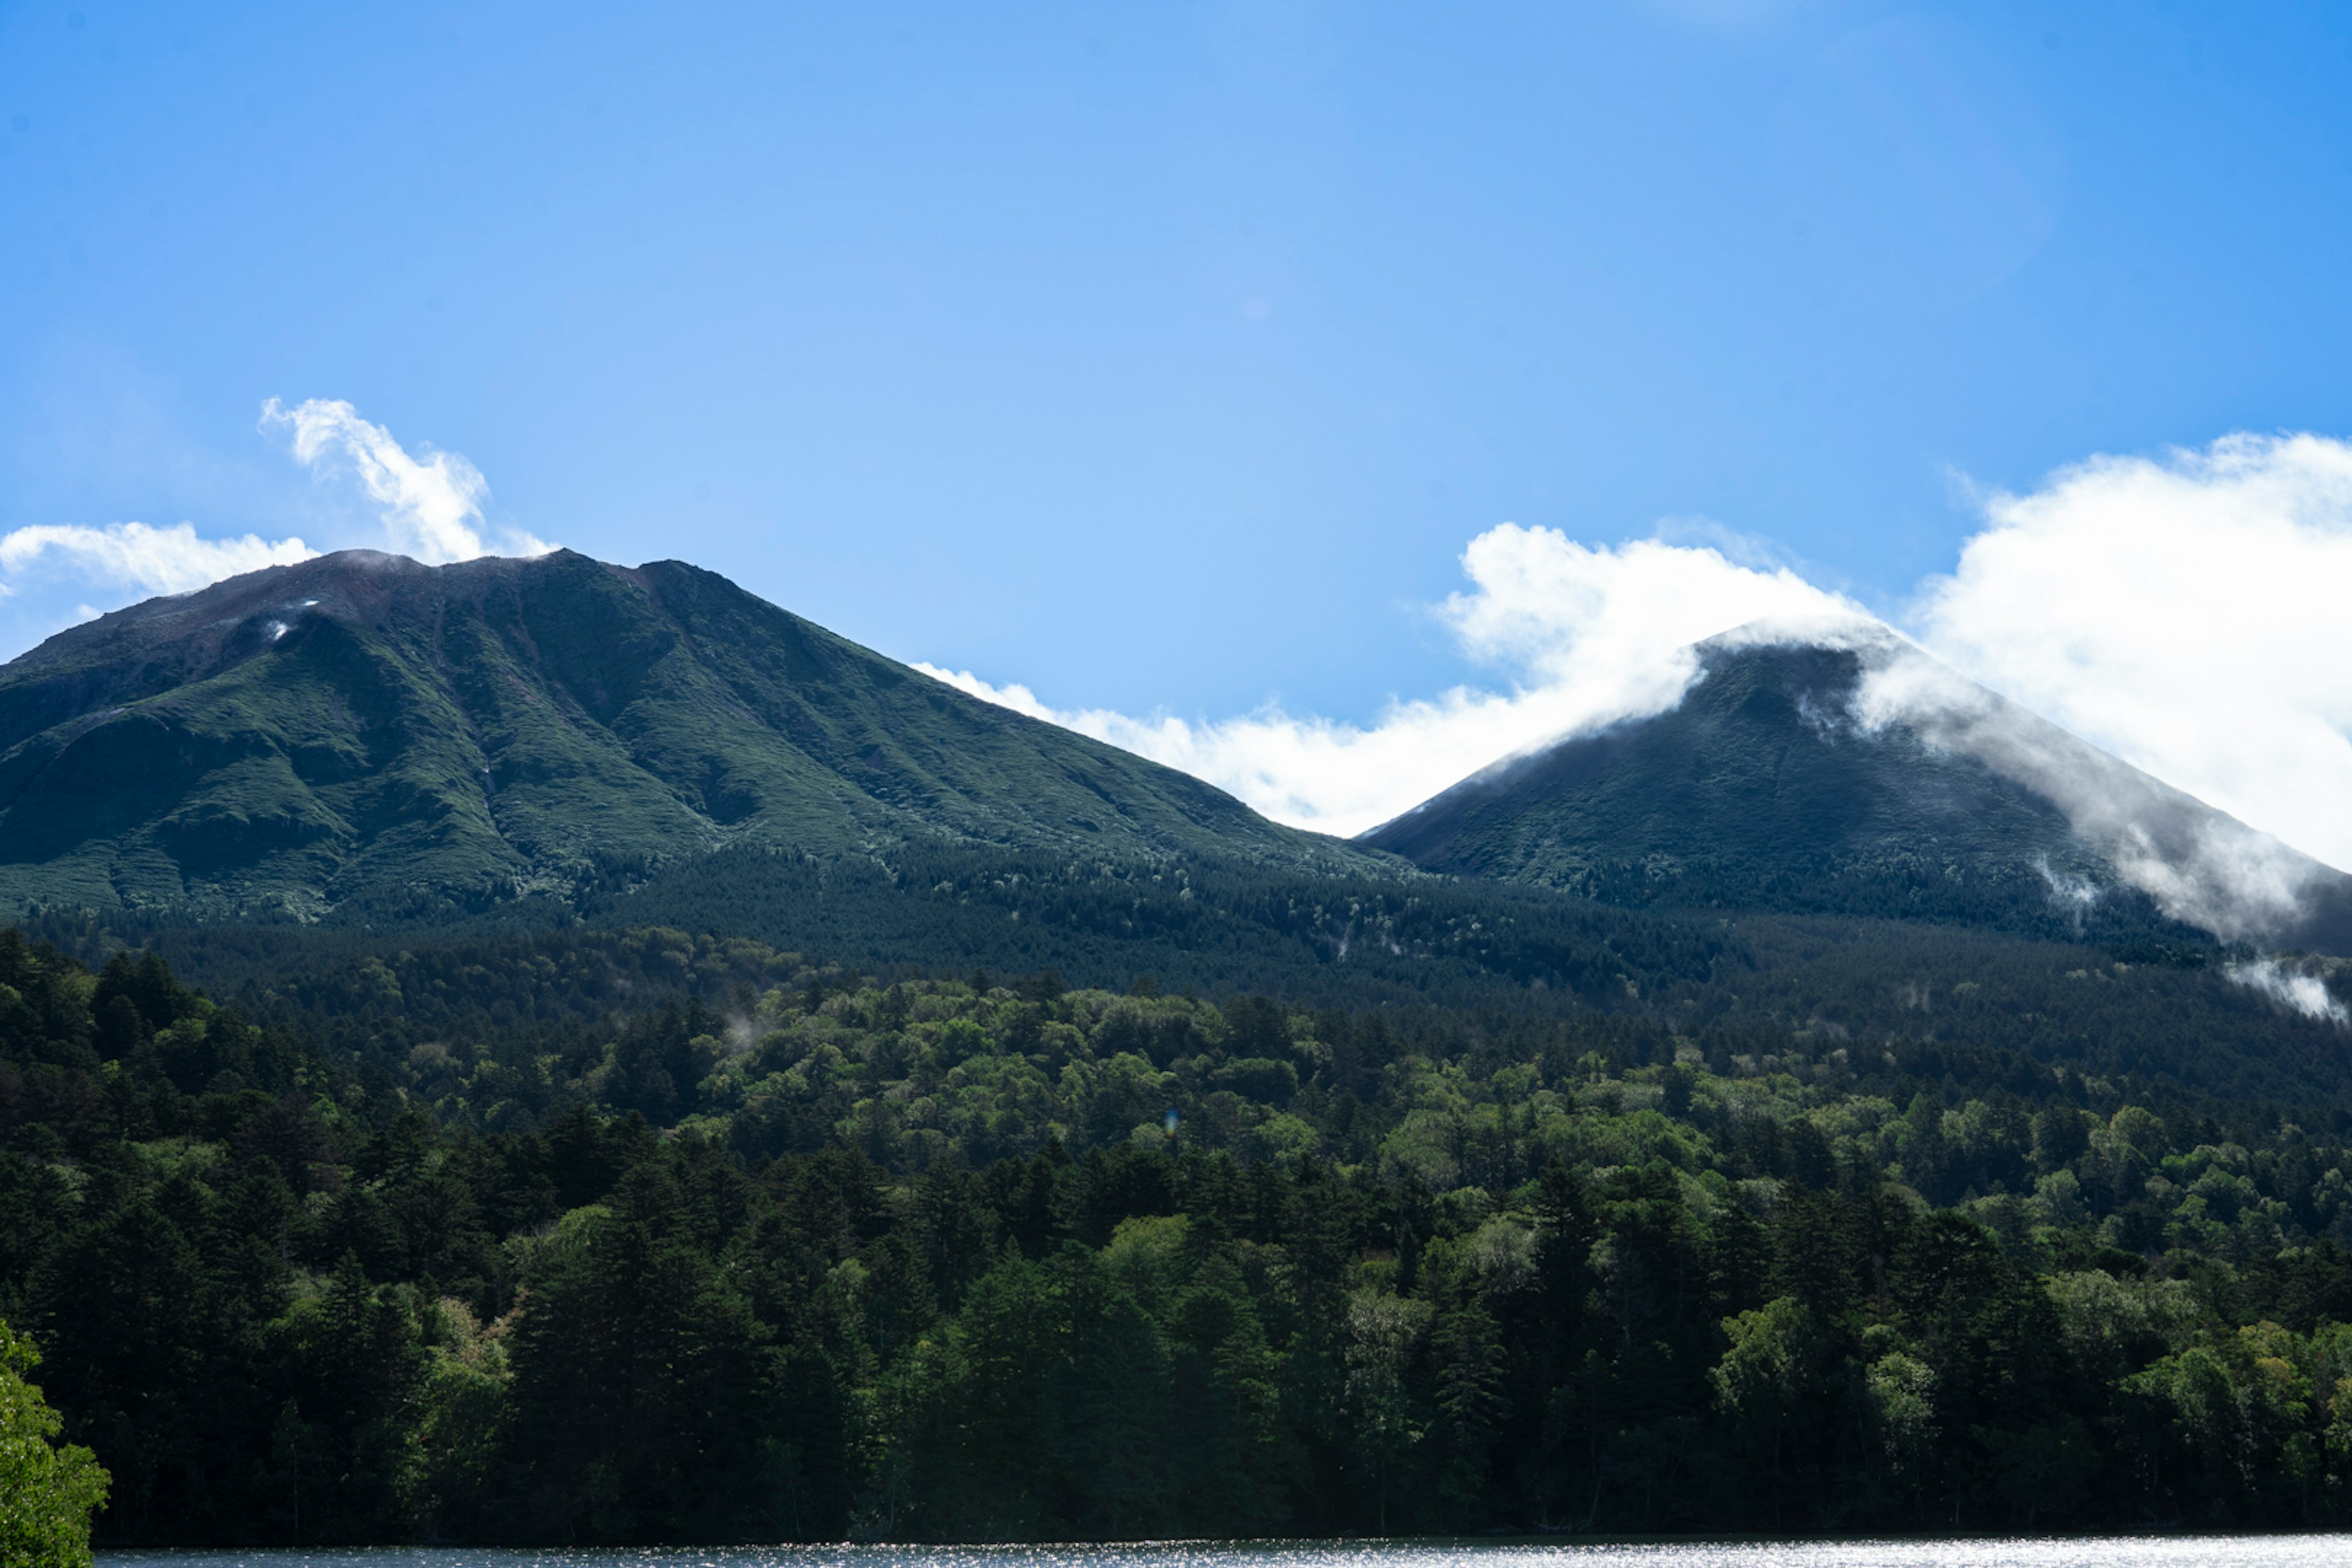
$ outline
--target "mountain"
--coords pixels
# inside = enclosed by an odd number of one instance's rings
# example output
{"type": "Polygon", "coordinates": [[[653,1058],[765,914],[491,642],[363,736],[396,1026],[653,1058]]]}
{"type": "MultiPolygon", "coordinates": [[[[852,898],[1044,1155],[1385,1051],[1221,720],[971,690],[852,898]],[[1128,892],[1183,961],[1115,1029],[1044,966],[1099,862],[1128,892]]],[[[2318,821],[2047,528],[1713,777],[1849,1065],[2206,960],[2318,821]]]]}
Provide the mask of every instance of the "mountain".
{"type": "Polygon", "coordinates": [[[971,698],[766,603],[716,574],[672,561],[624,569],[570,552],[432,567],[379,552],[348,552],[233,578],[192,595],[152,600],[62,633],[0,668],[0,906],[152,907],[211,916],[423,918],[536,894],[562,900],[727,847],[755,846],[829,858],[911,843],[1010,847],[1061,858],[1206,857],[1296,868],[1397,870],[1388,858],[1275,824],[1192,777],[971,698]]]}
{"type": "Polygon", "coordinates": [[[2000,699],[1885,633],[1825,642],[1774,642],[1765,631],[1740,631],[1695,648],[1696,679],[1675,709],[1510,758],[1475,774],[1357,840],[1436,870],[1553,887],[1618,903],[1918,917],[2014,929],[2123,934],[2182,923],[2232,942],[2352,953],[2352,880],[2000,699]]]}
{"type": "Polygon", "coordinates": [[[124,909],[208,921],[287,918],[395,927],[505,910],[724,924],[795,943],[819,940],[849,912],[877,952],[893,923],[950,921],[957,952],[1004,950],[982,926],[1037,918],[1003,891],[1036,887],[1061,924],[1118,947],[1196,921],[1186,885],[1153,881],[1153,867],[1174,859],[1240,868],[1244,879],[1211,899],[1255,941],[1349,953],[1353,900],[1383,900],[1407,865],[1636,905],[1916,918],[2069,939],[2235,942],[2352,953],[2352,881],[1967,682],[1884,633],[1795,643],[1746,629],[1694,649],[1695,679],[1675,709],[1505,761],[1349,845],[1275,824],[1195,778],[964,695],[682,563],[615,567],[572,552],[439,566],[352,551],[145,603],[65,632],[0,668],[0,908],[124,909]],[[884,878],[869,893],[841,880],[857,864],[884,878]]]}

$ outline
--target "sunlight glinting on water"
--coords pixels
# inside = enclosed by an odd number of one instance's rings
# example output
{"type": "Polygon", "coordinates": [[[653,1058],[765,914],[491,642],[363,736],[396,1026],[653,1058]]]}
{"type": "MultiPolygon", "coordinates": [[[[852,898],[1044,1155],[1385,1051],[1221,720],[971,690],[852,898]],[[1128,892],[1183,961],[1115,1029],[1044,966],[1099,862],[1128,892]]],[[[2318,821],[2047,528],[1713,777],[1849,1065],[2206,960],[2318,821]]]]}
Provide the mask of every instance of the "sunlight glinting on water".
{"type": "Polygon", "coordinates": [[[1293,1542],[968,1547],[890,1546],[583,1549],[412,1548],[100,1552],[99,1568],[626,1568],[639,1563],[650,1568],[2328,1568],[2352,1562],[2352,1535],[2250,1537],[2210,1536],[1577,1545],[1397,1542],[1293,1542]]]}

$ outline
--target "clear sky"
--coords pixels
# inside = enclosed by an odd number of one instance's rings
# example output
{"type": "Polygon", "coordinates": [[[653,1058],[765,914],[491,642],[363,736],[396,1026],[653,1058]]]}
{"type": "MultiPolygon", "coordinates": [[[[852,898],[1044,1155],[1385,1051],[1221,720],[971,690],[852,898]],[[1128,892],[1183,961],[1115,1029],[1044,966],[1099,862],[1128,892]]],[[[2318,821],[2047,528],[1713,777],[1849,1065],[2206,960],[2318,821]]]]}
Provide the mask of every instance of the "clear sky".
{"type": "MultiPolygon", "coordinates": [[[[1901,624],[1987,523],[1987,491],[2034,494],[2062,465],[2277,431],[2352,432],[2352,6],[2271,3],[1879,5],[1862,0],[1603,0],[1523,5],[590,5],[0,4],[0,531],[190,524],[199,537],[383,544],[380,499],[263,407],[338,400],[410,454],[460,453],[488,483],[465,491],[485,541],[550,540],[614,561],[685,557],[891,655],[1027,687],[1055,708],[1223,718],[1263,706],[1356,724],[1464,681],[1508,681],[1435,604],[1465,586],[1464,550],[1507,522],[1596,546],[1659,537],[1774,562],[1901,624]]],[[[0,564],[0,655],[149,590],[29,534],[0,564]]]]}

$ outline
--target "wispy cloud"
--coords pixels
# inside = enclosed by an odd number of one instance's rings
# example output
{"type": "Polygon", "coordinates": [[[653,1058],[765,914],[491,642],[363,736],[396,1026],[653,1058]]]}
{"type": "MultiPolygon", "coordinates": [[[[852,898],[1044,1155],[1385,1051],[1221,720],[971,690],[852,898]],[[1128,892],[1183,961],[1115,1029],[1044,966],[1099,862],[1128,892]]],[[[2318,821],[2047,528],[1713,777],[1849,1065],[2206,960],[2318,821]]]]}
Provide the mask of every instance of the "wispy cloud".
{"type": "Polygon", "coordinates": [[[2225,972],[2229,979],[2259,992],[2279,1005],[2318,1021],[2333,1023],[2340,1026],[2352,1025],[2352,1013],[2332,994],[2322,977],[2267,958],[2229,965],[2225,972]]]}
{"type": "Polygon", "coordinates": [[[132,521],[97,527],[76,525],[36,525],[20,528],[0,537],[0,596],[15,593],[15,580],[46,564],[87,579],[152,595],[185,593],[231,575],[307,559],[318,553],[297,536],[272,542],[252,534],[225,539],[203,539],[188,521],[161,528],[132,521]]]}
{"type": "MultiPolygon", "coordinates": [[[[539,554],[553,547],[525,531],[491,529],[483,517],[489,487],[475,467],[458,453],[404,448],[384,426],[366,421],[347,401],[314,399],[289,408],[274,398],[262,406],[261,429],[287,434],[293,458],[320,476],[354,479],[364,500],[365,522],[355,531],[348,520],[322,520],[327,548],[359,546],[385,549],[439,564],[491,553],[539,554]]],[[[38,586],[57,593],[60,579],[112,591],[117,604],[150,595],[187,593],[236,574],[307,559],[320,552],[300,536],[270,541],[252,532],[232,537],[204,537],[191,521],[159,527],[134,521],[102,524],[35,524],[0,535],[0,600],[38,586]]],[[[99,610],[78,605],[75,618],[89,619],[99,610]]]]}
{"type": "MultiPolygon", "coordinates": [[[[1939,749],[1973,758],[2050,801],[2128,884],[2149,895],[2163,912],[2231,942],[2268,942],[2290,939],[2302,927],[2315,883],[2326,878],[2318,863],[2276,838],[2226,815],[1969,679],[1900,638],[1888,635],[1864,652],[1866,675],[1854,701],[1854,717],[1867,729],[1898,721],[1939,749]]],[[[2054,902],[2081,904],[2045,867],[2054,902]]]]}
{"type": "Polygon", "coordinates": [[[434,565],[494,553],[541,554],[553,547],[527,533],[509,532],[495,551],[481,531],[488,486],[479,470],[460,454],[421,447],[413,455],[383,426],[362,419],[350,402],[313,398],[289,409],[274,397],[263,405],[262,428],[289,431],[294,458],[315,470],[328,471],[347,463],[374,504],[390,549],[434,565]]]}

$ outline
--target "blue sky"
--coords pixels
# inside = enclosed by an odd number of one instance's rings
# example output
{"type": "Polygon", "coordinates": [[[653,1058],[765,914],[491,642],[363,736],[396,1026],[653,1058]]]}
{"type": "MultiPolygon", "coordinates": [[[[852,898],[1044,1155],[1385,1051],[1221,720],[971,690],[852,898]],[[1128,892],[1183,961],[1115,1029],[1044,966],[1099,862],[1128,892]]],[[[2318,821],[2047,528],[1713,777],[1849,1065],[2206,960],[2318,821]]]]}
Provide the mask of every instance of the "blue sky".
{"type": "MultiPolygon", "coordinates": [[[[1502,5],[175,6],[0,3],[0,531],[141,523],[324,547],[383,542],[379,504],[343,466],[298,461],[264,401],[340,400],[407,449],[469,459],[485,540],[537,536],[615,561],[686,557],[891,655],[1027,687],[1058,710],[1223,718],[1261,708],[1373,725],[1393,701],[1525,678],[1430,607],[1464,587],[1465,547],[1507,522],[1598,547],[1658,536],[1793,566],[1812,584],[1901,622],[1987,524],[1987,492],[2037,493],[2063,465],[2281,431],[2351,434],[2352,8],[2276,4],[1902,5],[1693,0],[1502,5]]],[[[142,592],[54,551],[9,568],[0,653],[142,592]]]]}

